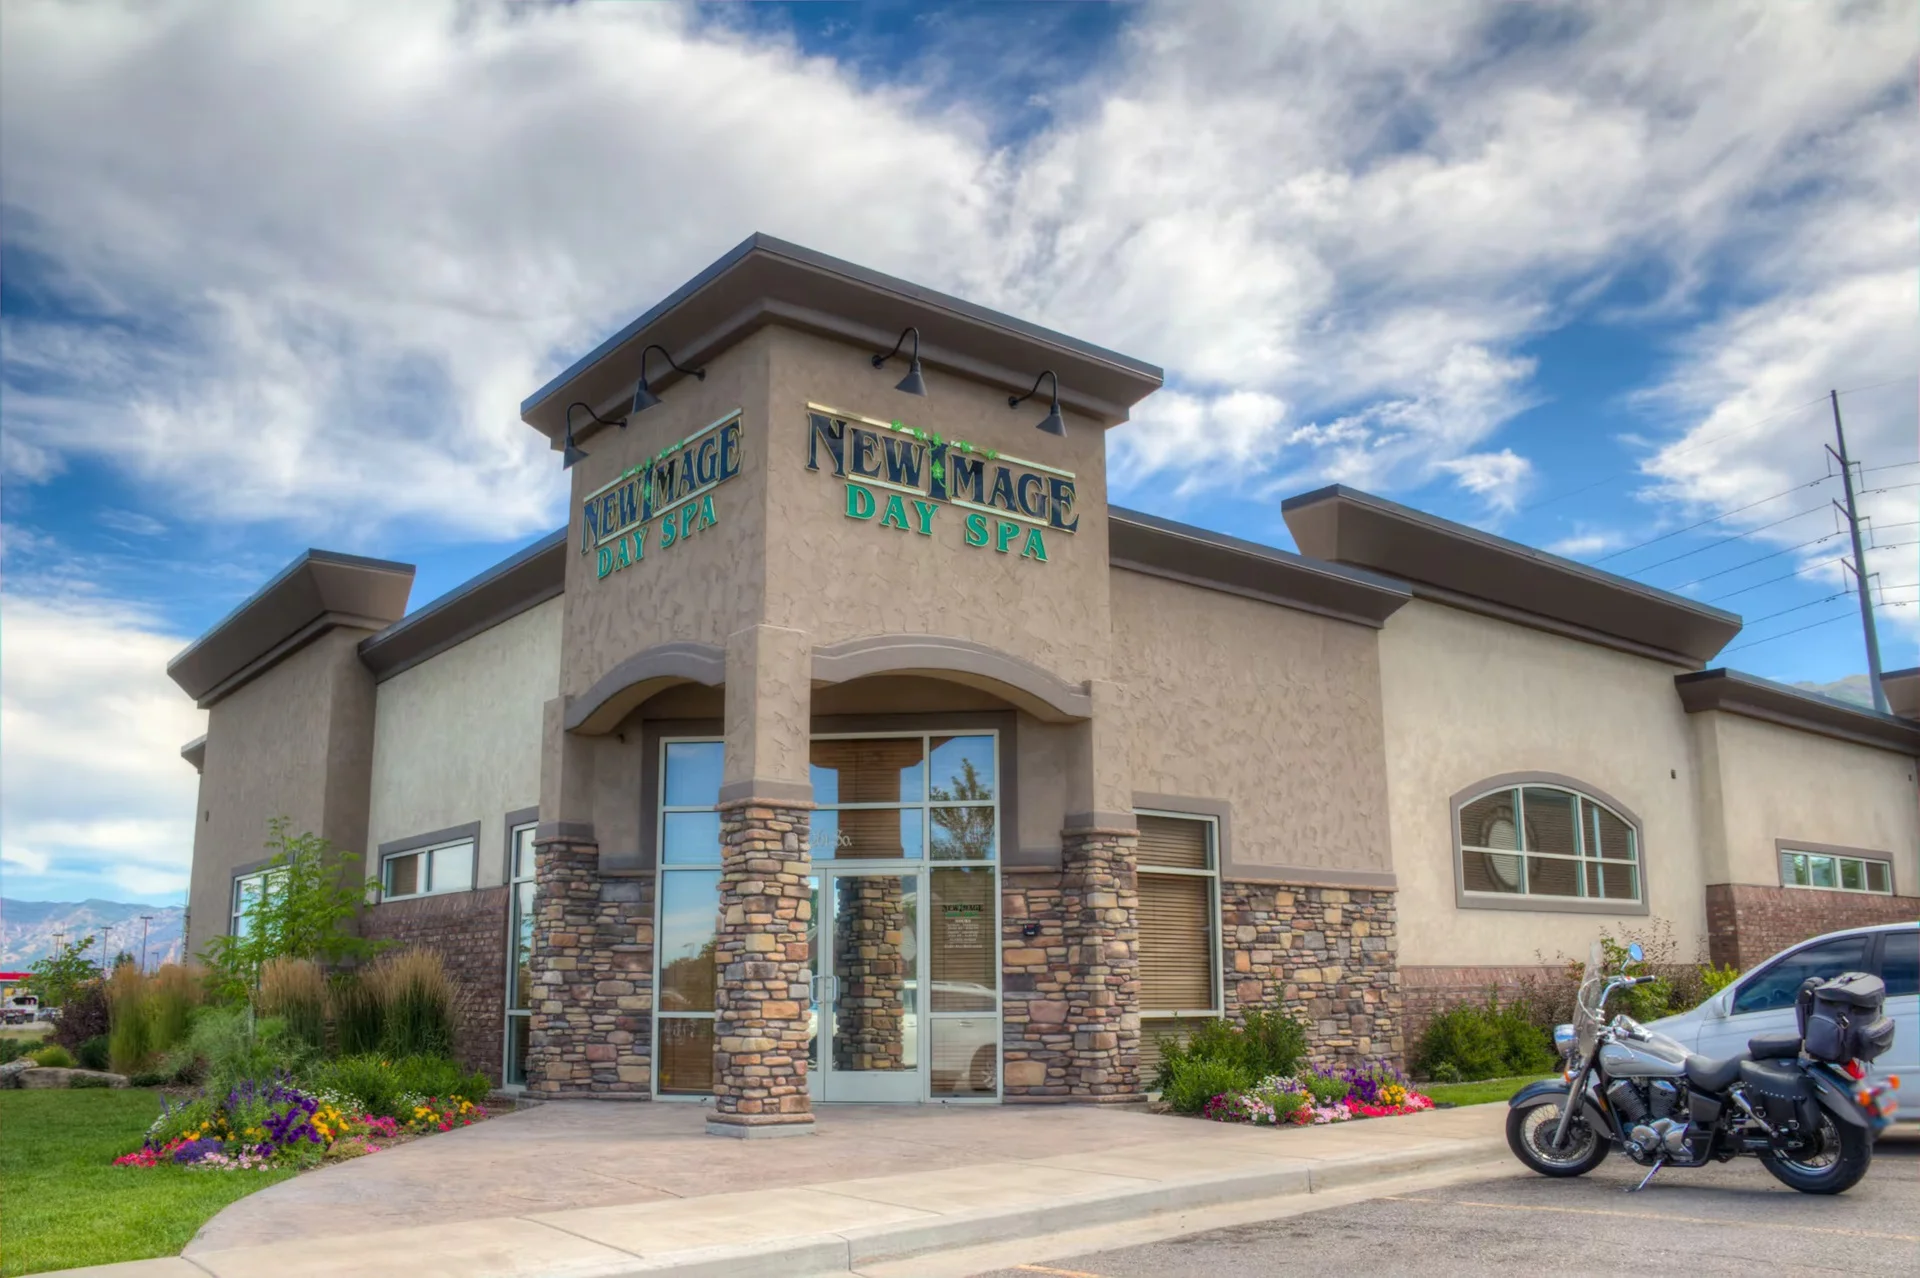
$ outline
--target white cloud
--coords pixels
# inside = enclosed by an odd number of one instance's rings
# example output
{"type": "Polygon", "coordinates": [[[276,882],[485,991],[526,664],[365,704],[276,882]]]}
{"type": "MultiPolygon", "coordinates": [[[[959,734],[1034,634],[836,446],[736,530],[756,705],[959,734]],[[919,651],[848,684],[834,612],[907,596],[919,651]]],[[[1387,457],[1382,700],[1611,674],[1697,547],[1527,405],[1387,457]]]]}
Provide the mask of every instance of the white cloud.
{"type": "MultiPolygon", "coordinates": [[[[290,522],[343,535],[400,517],[455,537],[525,535],[552,522],[561,475],[516,408],[558,357],[575,355],[750,230],[764,229],[986,302],[1168,365],[1178,388],[1114,436],[1120,476],[1169,475],[1190,493],[1223,461],[1246,489],[1331,478],[1398,488],[1484,465],[1499,427],[1535,399],[1521,344],[1563,322],[1624,270],[1664,278],[1657,306],[1684,317],[1710,280],[1731,274],[1764,305],[1815,293],[1808,251],[1850,277],[1911,229],[1905,206],[1876,221],[1878,191],[1848,187],[1815,210],[1803,195],[1879,154],[1868,135],[1910,129],[1901,105],[1914,40],[1901,6],[1562,4],[1531,11],[1534,38],[1513,39],[1516,10],[1491,0],[1310,6],[1212,3],[1141,9],[1111,56],[1049,94],[1053,123],[1017,147],[994,146],[989,107],[907,87],[876,87],[781,40],[665,6],[72,5],[19,0],[0,11],[0,98],[11,237],[100,319],[88,325],[9,320],[8,473],[40,479],[75,452],[111,458],[199,519],[290,522]]],[[[1880,175],[1903,194],[1911,164],[1880,175]]]]}
{"type": "Polygon", "coordinates": [[[1485,499],[1489,505],[1499,510],[1509,512],[1515,508],[1531,474],[1531,462],[1504,448],[1501,452],[1469,454],[1439,463],[1440,468],[1453,476],[1460,487],[1485,499]]]}
{"type": "Polygon", "coordinates": [[[0,598],[0,858],[7,870],[9,896],[34,895],[36,880],[94,880],[135,896],[185,890],[190,859],[197,777],[177,751],[205,729],[205,716],[165,677],[165,664],[186,642],[117,604],[71,596],[38,597],[9,593],[0,598]]]}
{"type": "Polygon", "coordinates": [[[1576,531],[1572,534],[1550,543],[1543,548],[1551,553],[1574,558],[1589,558],[1617,549],[1626,540],[1619,533],[1607,530],[1590,530],[1576,523],[1576,531]]]}

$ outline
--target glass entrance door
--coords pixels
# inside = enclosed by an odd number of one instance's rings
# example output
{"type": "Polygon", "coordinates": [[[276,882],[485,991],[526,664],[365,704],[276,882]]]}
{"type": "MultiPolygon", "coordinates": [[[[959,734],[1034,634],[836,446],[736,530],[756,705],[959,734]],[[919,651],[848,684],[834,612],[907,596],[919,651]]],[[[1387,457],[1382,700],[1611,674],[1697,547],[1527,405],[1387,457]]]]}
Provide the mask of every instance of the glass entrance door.
{"type": "Polygon", "coordinates": [[[818,1099],[831,1102],[913,1102],[922,1099],[920,943],[923,871],[826,870],[816,881],[813,1073],[818,1099]]]}

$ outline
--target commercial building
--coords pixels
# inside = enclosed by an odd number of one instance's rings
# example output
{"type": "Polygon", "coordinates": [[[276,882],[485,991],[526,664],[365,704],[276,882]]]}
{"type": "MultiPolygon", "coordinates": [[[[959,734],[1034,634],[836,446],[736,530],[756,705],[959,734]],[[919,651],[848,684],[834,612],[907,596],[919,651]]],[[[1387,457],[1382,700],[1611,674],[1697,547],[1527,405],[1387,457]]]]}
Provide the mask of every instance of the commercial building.
{"type": "Polygon", "coordinates": [[[1913,916],[1920,849],[1919,726],[1706,665],[1740,628],[1736,616],[1342,487],[1284,502],[1298,555],[1108,505],[1105,438],[1162,380],[1146,363],[792,245],[754,236],[527,399],[522,417],[575,463],[569,525],[440,599],[407,613],[410,566],[311,550],[173,661],[169,672],[210,714],[208,735],[184,751],[201,773],[188,946],[242,924],[271,816],[361,853],[382,886],[362,930],[442,949],[466,991],[466,1055],[540,1096],[710,1097],[712,1130],[743,1135],[806,1130],[818,1101],[1119,1101],[1139,1096],[1158,1037],[1196,1019],[1282,1005],[1306,1015],[1324,1057],[1398,1056],[1411,1014],[1584,948],[1596,931],[1667,920],[1685,945],[1738,961],[1835,921],[1913,916]]]}

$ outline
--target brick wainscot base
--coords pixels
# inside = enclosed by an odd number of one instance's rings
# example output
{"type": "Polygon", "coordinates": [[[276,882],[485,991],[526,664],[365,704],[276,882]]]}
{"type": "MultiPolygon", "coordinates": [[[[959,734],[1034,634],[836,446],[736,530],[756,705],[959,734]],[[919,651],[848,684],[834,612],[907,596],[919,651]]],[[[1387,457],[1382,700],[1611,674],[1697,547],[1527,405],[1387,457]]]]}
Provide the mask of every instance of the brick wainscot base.
{"type": "Polygon", "coordinates": [[[1748,970],[1789,946],[1828,932],[1881,923],[1910,922],[1920,917],[1920,898],[1773,886],[1716,884],[1706,888],[1710,957],[1714,963],[1748,970]]]}
{"type": "Polygon", "coordinates": [[[454,988],[457,1026],[454,1054],[464,1068],[483,1072],[497,1086],[501,1080],[503,1050],[508,887],[498,887],[388,902],[366,909],[359,925],[363,938],[438,952],[454,988]]]}

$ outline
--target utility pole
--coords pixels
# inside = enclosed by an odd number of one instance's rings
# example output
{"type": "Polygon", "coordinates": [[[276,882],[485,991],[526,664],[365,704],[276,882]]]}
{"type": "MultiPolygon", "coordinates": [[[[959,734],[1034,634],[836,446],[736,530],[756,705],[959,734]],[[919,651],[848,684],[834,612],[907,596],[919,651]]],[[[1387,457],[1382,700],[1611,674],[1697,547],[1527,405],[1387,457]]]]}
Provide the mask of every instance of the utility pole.
{"type": "Polygon", "coordinates": [[[1889,711],[1882,684],[1880,655],[1872,606],[1870,581],[1867,574],[1853,479],[1836,391],[1829,390],[1838,449],[1828,446],[1827,451],[1840,463],[1845,501],[1842,511],[1849,524],[1853,554],[1852,564],[1848,565],[1855,574],[1867,657],[1869,686],[1874,708],[1883,715],[1889,711]]]}
{"type": "Polygon", "coordinates": [[[147,970],[148,946],[148,929],[153,916],[149,914],[139,916],[143,924],[142,937],[142,948],[140,952],[140,969],[144,975],[147,970]]]}

